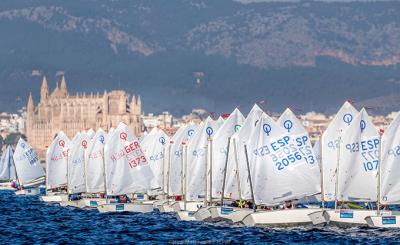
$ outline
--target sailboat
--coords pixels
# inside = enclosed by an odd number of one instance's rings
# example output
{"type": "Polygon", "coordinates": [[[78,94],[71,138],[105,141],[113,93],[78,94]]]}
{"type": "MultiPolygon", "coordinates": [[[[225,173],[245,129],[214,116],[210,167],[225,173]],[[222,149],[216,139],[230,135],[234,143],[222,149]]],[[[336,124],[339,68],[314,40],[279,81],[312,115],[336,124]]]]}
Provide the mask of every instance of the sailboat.
{"type": "MultiPolygon", "coordinates": [[[[354,226],[367,225],[365,218],[372,215],[376,214],[376,210],[359,207],[354,205],[355,202],[372,203],[377,201],[377,170],[379,166],[379,157],[380,137],[377,130],[370,120],[366,110],[362,109],[355,118],[351,121],[349,126],[341,135],[339,139],[339,153],[334,197],[335,205],[335,209],[326,209],[322,211],[322,218],[318,219],[320,223],[324,222],[340,226],[354,226]]],[[[325,164],[323,155],[322,165],[325,164]]]]}
{"type": "MultiPolygon", "coordinates": [[[[89,142],[87,147],[85,160],[85,172],[86,192],[87,192],[86,196],[82,199],[85,207],[97,208],[100,204],[106,204],[106,199],[102,195],[105,191],[105,184],[104,161],[104,147],[106,142],[107,134],[103,129],[99,128],[95,134],[89,142]]],[[[89,138],[90,136],[89,132],[88,134],[89,138]]]]}
{"type": "MultiPolygon", "coordinates": [[[[210,190],[210,198],[208,207],[203,207],[197,211],[193,214],[197,220],[212,220],[211,209],[216,203],[218,199],[222,201],[225,196],[224,191],[224,185],[226,181],[226,174],[227,164],[230,147],[230,142],[231,138],[235,133],[239,131],[242,126],[245,119],[237,107],[228,117],[223,124],[218,130],[215,134],[212,141],[212,147],[210,150],[211,155],[210,159],[209,168],[209,181],[208,185],[210,190]]],[[[219,203],[219,206],[223,206],[223,203],[219,203]]]]}
{"type": "Polygon", "coordinates": [[[390,205],[400,205],[400,183],[399,178],[400,168],[398,164],[400,153],[400,113],[396,117],[384,132],[381,139],[382,144],[380,152],[381,156],[381,164],[378,169],[378,201],[376,213],[374,215],[368,216],[365,219],[369,227],[392,228],[400,228],[400,212],[389,210],[390,205]],[[383,209],[381,209],[381,205],[385,205],[383,209]]]}
{"type": "Polygon", "coordinates": [[[188,221],[195,220],[193,213],[203,206],[207,201],[207,173],[208,171],[207,164],[210,160],[209,158],[210,154],[209,154],[211,147],[210,141],[223,122],[214,120],[209,116],[202,124],[201,123],[195,133],[192,137],[187,147],[186,154],[186,171],[185,186],[186,186],[184,195],[185,199],[184,207],[176,213],[177,220],[183,220],[188,221]]]}
{"type": "Polygon", "coordinates": [[[45,183],[45,173],[42,166],[41,166],[39,158],[37,154],[29,144],[24,140],[20,138],[17,144],[13,157],[16,170],[16,174],[18,181],[19,185],[16,195],[35,195],[39,194],[39,186],[45,183]]]}
{"type": "Polygon", "coordinates": [[[70,149],[71,142],[64,132],[60,131],[56,136],[48,148],[46,154],[46,195],[39,197],[43,202],[58,203],[68,200],[67,190],[67,160],[70,149]]]}
{"type": "Polygon", "coordinates": [[[183,184],[184,178],[183,174],[184,168],[183,164],[184,158],[184,147],[193,135],[194,135],[197,128],[197,125],[193,123],[190,123],[186,125],[181,127],[175,134],[170,142],[170,145],[168,149],[168,155],[169,157],[167,165],[167,180],[166,185],[167,201],[161,206],[159,206],[159,212],[170,212],[177,211],[181,210],[181,200],[182,198],[184,185],[183,184]]]}
{"type": "Polygon", "coordinates": [[[152,189],[151,182],[154,176],[149,166],[148,160],[141,149],[139,141],[133,134],[131,129],[124,123],[120,123],[113,133],[108,136],[104,150],[106,191],[107,196],[115,196],[134,199],[131,203],[127,200],[126,204],[122,202],[114,203],[108,202],[97,207],[98,211],[102,213],[113,212],[153,212],[153,203],[139,200],[138,195],[142,195],[152,189]]]}
{"type": "Polygon", "coordinates": [[[155,200],[153,204],[154,208],[157,209],[167,201],[165,196],[164,187],[166,184],[166,177],[168,153],[167,150],[170,140],[167,134],[161,129],[153,128],[151,132],[145,136],[141,143],[141,146],[144,153],[149,162],[149,166],[154,176],[151,184],[153,189],[148,191],[147,195],[153,197],[155,200]]]}
{"type": "Polygon", "coordinates": [[[317,208],[295,208],[296,201],[308,196],[312,196],[320,192],[319,183],[319,179],[315,178],[315,164],[310,160],[310,156],[313,156],[311,149],[307,149],[309,137],[296,131],[291,132],[288,128],[294,128],[299,127],[300,122],[296,118],[292,116],[292,112],[287,110],[282,116],[286,117],[285,121],[290,120],[290,126],[285,128],[280,125],[264,113],[252,134],[248,147],[249,159],[252,165],[251,174],[251,178],[254,184],[254,203],[262,208],[261,209],[247,215],[241,222],[248,226],[291,226],[312,223],[307,215],[320,209],[317,208]],[[281,209],[285,205],[285,209],[281,209]]]}
{"type": "Polygon", "coordinates": [[[85,132],[79,132],[74,139],[74,143],[71,147],[70,152],[68,155],[67,174],[67,191],[69,196],[69,200],[65,202],[60,203],[61,206],[71,206],[81,208],[85,207],[85,203],[82,198],[82,194],[86,192],[85,170],[86,158],[85,154],[88,144],[90,140],[90,136],[85,132]]]}
{"type": "MultiPolygon", "coordinates": [[[[335,189],[337,177],[337,170],[339,154],[339,147],[342,133],[347,130],[354,118],[359,112],[354,108],[352,104],[346,101],[341,107],[332,120],[327,128],[323,133],[319,142],[319,148],[314,151],[319,154],[319,163],[321,171],[321,198],[323,210],[327,205],[327,204],[335,201],[335,189]]],[[[329,218],[327,214],[324,210],[311,214],[310,217],[314,225],[325,224],[329,218]]]]}
{"type": "Polygon", "coordinates": [[[7,145],[7,146],[1,157],[0,162],[0,190],[14,190],[16,189],[12,186],[12,182],[17,180],[16,175],[15,167],[13,159],[13,150],[11,146],[12,145],[7,145]]]}
{"type": "Polygon", "coordinates": [[[250,136],[261,116],[264,112],[256,103],[249,113],[242,126],[231,138],[226,174],[225,195],[232,200],[235,200],[239,207],[221,206],[210,207],[211,217],[213,221],[223,220],[235,223],[241,221],[245,216],[253,211],[253,210],[244,206],[247,201],[252,199],[248,176],[248,173],[244,149],[244,145],[246,145],[249,140],[250,136]]]}

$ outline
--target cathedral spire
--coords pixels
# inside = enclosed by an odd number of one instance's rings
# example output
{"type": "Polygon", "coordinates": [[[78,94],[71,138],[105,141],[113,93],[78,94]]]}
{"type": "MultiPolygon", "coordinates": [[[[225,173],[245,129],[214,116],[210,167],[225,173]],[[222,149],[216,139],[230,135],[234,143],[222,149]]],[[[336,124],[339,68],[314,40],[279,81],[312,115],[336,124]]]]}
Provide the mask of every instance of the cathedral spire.
{"type": "Polygon", "coordinates": [[[66,83],[64,75],[62,76],[61,85],[61,90],[60,94],[62,98],[66,98],[68,94],[67,86],[66,83]]]}
{"type": "Polygon", "coordinates": [[[32,113],[33,111],[34,106],[31,92],[30,91],[28,102],[27,108],[28,114],[32,113]]]}
{"type": "Polygon", "coordinates": [[[58,98],[60,96],[60,92],[58,82],[56,82],[56,86],[51,96],[54,98],[58,98]]]}
{"type": "Polygon", "coordinates": [[[131,105],[130,106],[130,110],[131,114],[135,114],[136,110],[136,99],[135,95],[132,95],[131,105]]]}
{"type": "Polygon", "coordinates": [[[41,102],[46,101],[48,99],[49,93],[47,81],[46,76],[44,76],[42,81],[41,90],[41,102]]]}
{"type": "Polygon", "coordinates": [[[137,114],[141,115],[141,99],[140,95],[138,95],[137,102],[137,114]]]}

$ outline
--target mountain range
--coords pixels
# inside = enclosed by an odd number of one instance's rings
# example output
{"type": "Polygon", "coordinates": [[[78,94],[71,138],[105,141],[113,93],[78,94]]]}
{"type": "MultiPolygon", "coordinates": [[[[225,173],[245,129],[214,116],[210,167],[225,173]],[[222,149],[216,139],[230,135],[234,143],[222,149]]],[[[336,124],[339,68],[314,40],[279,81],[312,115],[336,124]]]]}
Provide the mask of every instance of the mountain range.
{"type": "Polygon", "coordinates": [[[366,105],[374,107],[373,113],[387,113],[400,108],[400,14],[400,1],[271,1],[159,0],[111,1],[91,0],[87,1],[35,0],[1,0],[0,5],[0,111],[15,111],[26,104],[29,92],[33,94],[34,102],[38,102],[42,76],[46,75],[52,87],[61,79],[59,74],[65,74],[70,92],[101,92],[114,89],[123,89],[132,94],[141,94],[144,112],[170,111],[178,116],[189,112],[193,108],[205,108],[210,111],[228,112],[238,105],[245,113],[255,101],[265,100],[265,109],[278,112],[289,106],[297,108],[304,112],[312,110],[323,112],[339,107],[347,98],[356,101],[359,107],[366,105]]]}

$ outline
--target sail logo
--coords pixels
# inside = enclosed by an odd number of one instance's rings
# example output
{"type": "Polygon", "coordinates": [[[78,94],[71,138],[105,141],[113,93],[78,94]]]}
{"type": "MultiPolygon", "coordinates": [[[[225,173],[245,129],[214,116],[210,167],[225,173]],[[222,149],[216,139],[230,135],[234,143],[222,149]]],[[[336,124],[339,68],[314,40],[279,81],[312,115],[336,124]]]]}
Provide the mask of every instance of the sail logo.
{"type": "Polygon", "coordinates": [[[271,129],[272,130],[270,125],[268,124],[264,124],[263,126],[263,130],[269,137],[269,134],[271,133],[271,129]]]}
{"type": "Polygon", "coordinates": [[[240,130],[241,126],[240,124],[236,124],[234,128],[234,131],[237,132],[240,130]]]}
{"type": "Polygon", "coordinates": [[[160,137],[159,140],[159,142],[163,145],[165,145],[166,141],[164,137],[160,137]]]}
{"type": "Polygon", "coordinates": [[[83,140],[82,143],[81,143],[85,150],[87,147],[87,141],[85,140],[83,140]]]}
{"type": "Polygon", "coordinates": [[[63,148],[65,147],[65,141],[63,140],[59,140],[58,143],[59,146],[63,148]]]}
{"type": "Polygon", "coordinates": [[[207,135],[210,136],[213,134],[213,128],[211,127],[207,127],[206,130],[207,135]]]}
{"type": "Polygon", "coordinates": [[[121,132],[120,135],[120,139],[121,139],[126,141],[127,139],[127,133],[123,132],[121,132]]]}
{"type": "Polygon", "coordinates": [[[99,139],[99,140],[103,145],[105,141],[105,139],[103,135],[102,134],[99,139]]]}
{"type": "Polygon", "coordinates": [[[348,113],[343,116],[343,121],[348,125],[350,125],[351,121],[352,123],[353,117],[351,114],[348,113]]]}
{"type": "Polygon", "coordinates": [[[290,120],[286,120],[283,125],[284,125],[284,127],[289,133],[290,131],[293,126],[293,122],[290,120]]]}
{"type": "Polygon", "coordinates": [[[365,129],[366,127],[366,124],[364,120],[361,120],[360,123],[360,127],[362,133],[365,129]]]}

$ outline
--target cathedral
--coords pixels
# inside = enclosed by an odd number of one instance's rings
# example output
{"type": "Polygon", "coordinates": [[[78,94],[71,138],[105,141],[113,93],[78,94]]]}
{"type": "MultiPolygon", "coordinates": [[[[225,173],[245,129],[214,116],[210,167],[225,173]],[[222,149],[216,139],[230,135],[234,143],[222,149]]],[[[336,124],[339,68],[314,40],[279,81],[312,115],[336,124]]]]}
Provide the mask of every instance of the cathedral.
{"type": "Polygon", "coordinates": [[[101,128],[107,131],[109,128],[117,126],[119,122],[123,122],[130,126],[135,135],[140,135],[142,130],[141,111],[141,100],[139,95],[137,98],[133,95],[129,104],[129,96],[125,91],[119,90],[108,92],[93,94],[77,94],[74,96],[70,96],[67,89],[67,85],[64,77],[62,77],[60,88],[58,84],[50,95],[46,77],[44,77],[41,88],[40,101],[36,107],[30,93],[27,107],[26,130],[26,135],[29,142],[38,153],[41,159],[45,159],[46,149],[58,131],[63,131],[72,139],[77,132],[91,128],[96,129],[101,128]]]}

